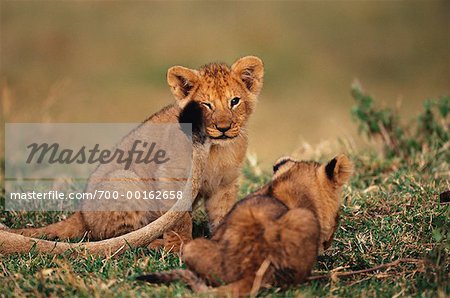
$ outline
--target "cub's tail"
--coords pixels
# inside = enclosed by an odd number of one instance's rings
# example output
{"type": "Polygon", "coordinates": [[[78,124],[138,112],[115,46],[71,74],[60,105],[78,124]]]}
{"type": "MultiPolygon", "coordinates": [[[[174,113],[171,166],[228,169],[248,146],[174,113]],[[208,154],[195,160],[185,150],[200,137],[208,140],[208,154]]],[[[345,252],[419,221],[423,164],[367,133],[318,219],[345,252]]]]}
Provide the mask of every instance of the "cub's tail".
{"type": "Polygon", "coordinates": [[[20,234],[27,237],[45,237],[49,239],[65,239],[82,238],[86,232],[86,230],[82,215],[80,212],[76,212],[69,217],[65,220],[46,226],[38,228],[32,228],[14,229],[4,228],[2,229],[12,233],[20,234]]]}
{"type": "Polygon", "coordinates": [[[204,292],[208,290],[208,287],[205,282],[200,278],[193,272],[189,270],[185,269],[174,269],[176,270],[164,271],[150,274],[136,277],[136,280],[145,281],[150,283],[159,284],[169,284],[175,281],[182,281],[187,284],[190,288],[196,292],[204,292]]]}

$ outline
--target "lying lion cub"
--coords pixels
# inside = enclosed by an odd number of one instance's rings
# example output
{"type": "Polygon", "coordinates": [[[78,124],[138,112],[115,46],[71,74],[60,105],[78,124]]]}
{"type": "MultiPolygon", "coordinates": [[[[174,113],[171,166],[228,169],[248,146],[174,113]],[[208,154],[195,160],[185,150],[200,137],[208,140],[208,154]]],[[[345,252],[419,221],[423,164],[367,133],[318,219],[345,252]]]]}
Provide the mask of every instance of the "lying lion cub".
{"type": "Polygon", "coordinates": [[[167,283],[177,279],[183,280],[196,291],[208,290],[206,284],[216,287],[225,284],[216,290],[223,293],[231,293],[235,295],[247,295],[258,290],[260,285],[270,285],[284,287],[300,283],[306,279],[310,273],[319,252],[329,247],[338,224],[341,188],[348,181],[352,171],[352,164],[345,155],[339,155],[324,165],[314,162],[296,161],[290,158],[282,158],[274,165],[274,175],[272,181],[257,191],[234,205],[210,240],[204,239],[196,239],[185,246],[182,257],[190,270],[177,270],[142,276],[137,279],[157,283],[167,283]]]}

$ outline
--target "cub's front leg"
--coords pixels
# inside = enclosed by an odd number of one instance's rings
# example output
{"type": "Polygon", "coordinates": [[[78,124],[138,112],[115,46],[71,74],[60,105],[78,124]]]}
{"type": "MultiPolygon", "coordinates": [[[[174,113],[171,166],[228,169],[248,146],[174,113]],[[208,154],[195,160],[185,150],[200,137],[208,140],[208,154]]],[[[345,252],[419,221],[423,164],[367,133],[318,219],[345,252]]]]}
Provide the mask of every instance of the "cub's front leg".
{"type": "Polygon", "coordinates": [[[218,187],[205,202],[205,206],[209,221],[210,231],[214,232],[229,211],[230,211],[237,199],[237,193],[238,189],[237,184],[237,178],[230,183],[225,185],[219,185],[218,187]]]}

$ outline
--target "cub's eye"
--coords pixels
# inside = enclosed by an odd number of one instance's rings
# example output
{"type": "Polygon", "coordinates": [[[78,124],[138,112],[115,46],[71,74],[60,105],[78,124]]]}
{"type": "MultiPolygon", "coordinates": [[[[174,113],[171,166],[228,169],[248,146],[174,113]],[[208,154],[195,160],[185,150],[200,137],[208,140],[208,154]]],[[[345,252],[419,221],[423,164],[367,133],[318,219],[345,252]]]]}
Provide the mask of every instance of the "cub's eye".
{"type": "Polygon", "coordinates": [[[212,105],[208,102],[202,102],[201,104],[205,106],[209,109],[212,109],[212,105]]]}
{"type": "Polygon", "coordinates": [[[233,97],[235,98],[231,99],[230,103],[231,107],[233,107],[239,104],[240,100],[240,98],[238,97],[233,97]]]}

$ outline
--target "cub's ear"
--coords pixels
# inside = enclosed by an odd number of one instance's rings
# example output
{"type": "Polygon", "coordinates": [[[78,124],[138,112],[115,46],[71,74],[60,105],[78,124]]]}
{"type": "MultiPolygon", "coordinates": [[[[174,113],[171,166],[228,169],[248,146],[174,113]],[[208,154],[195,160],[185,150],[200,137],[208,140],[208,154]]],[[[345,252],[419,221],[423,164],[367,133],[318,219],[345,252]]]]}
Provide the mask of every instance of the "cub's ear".
{"type": "Polygon", "coordinates": [[[338,186],[342,186],[343,184],[347,183],[353,171],[353,165],[346,155],[341,154],[334,158],[330,161],[328,163],[325,167],[325,171],[328,178],[330,180],[337,184],[338,186]]]}
{"type": "Polygon", "coordinates": [[[248,90],[252,93],[256,95],[260,92],[263,84],[264,68],[262,60],[257,57],[253,56],[247,56],[238,60],[232,65],[231,69],[240,79],[245,85],[248,90]]]}
{"type": "Polygon", "coordinates": [[[182,100],[189,97],[191,94],[198,81],[198,71],[190,69],[180,66],[174,66],[169,69],[167,73],[167,81],[171,89],[172,94],[174,95],[177,100],[182,100]]]}

